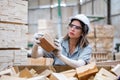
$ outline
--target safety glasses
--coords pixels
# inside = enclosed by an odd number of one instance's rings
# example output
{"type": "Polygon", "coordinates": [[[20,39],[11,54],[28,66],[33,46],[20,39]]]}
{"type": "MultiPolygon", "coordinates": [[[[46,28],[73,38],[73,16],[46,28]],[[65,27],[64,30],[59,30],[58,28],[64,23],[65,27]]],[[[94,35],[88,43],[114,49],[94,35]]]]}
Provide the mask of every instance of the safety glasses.
{"type": "Polygon", "coordinates": [[[81,26],[77,26],[73,24],[69,24],[70,29],[71,28],[74,28],[78,30],[81,30],[83,28],[81,26]]]}

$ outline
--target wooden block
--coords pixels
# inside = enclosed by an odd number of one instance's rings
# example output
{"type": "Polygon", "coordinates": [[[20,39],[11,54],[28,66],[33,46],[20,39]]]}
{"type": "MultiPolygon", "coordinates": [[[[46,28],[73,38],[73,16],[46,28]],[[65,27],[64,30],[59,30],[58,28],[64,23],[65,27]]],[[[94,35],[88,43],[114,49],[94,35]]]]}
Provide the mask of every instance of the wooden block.
{"type": "Polygon", "coordinates": [[[4,75],[0,77],[0,80],[27,80],[25,78],[21,78],[12,76],[8,76],[4,75]]]}
{"type": "Polygon", "coordinates": [[[24,69],[21,71],[20,72],[19,77],[24,78],[29,78],[34,77],[32,75],[26,67],[25,69],[24,69]]]}
{"type": "Polygon", "coordinates": [[[72,70],[69,70],[61,72],[59,72],[65,75],[65,76],[69,78],[70,77],[74,77],[76,74],[76,70],[74,69],[70,69],[72,70]]]}
{"type": "Polygon", "coordinates": [[[79,80],[75,77],[69,77],[68,80],[79,80]]]}
{"type": "Polygon", "coordinates": [[[19,73],[19,69],[18,66],[15,66],[14,68],[16,73],[19,73]]]}
{"type": "Polygon", "coordinates": [[[48,66],[53,65],[54,60],[52,59],[54,58],[46,58],[46,64],[44,65],[48,66]]]}
{"type": "Polygon", "coordinates": [[[29,65],[45,65],[46,59],[42,57],[38,58],[35,59],[33,58],[28,58],[29,62],[29,65]]]}
{"type": "Polygon", "coordinates": [[[83,66],[82,66],[78,68],[76,68],[78,78],[84,77],[95,73],[98,72],[98,68],[97,68],[95,63],[90,63],[90,64],[83,66]]]}
{"type": "Polygon", "coordinates": [[[47,77],[48,75],[49,77],[52,72],[51,70],[46,69],[46,70],[39,74],[39,75],[43,75],[47,77]]]}
{"type": "Polygon", "coordinates": [[[44,76],[36,76],[38,77],[33,77],[26,80],[46,80],[48,79],[44,76]]]}
{"type": "Polygon", "coordinates": [[[44,34],[42,38],[40,40],[40,46],[48,52],[50,52],[54,50],[55,50],[56,46],[55,47],[54,42],[51,36],[47,34],[44,34]]]}
{"type": "Polygon", "coordinates": [[[117,80],[117,77],[115,75],[103,68],[101,68],[97,74],[95,76],[94,80],[117,80]]]}
{"type": "Polygon", "coordinates": [[[29,70],[31,71],[29,71],[33,76],[37,76],[38,75],[34,69],[33,68],[29,70]]]}
{"type": "Polygon", "coordinates": [[[110,70],[118,76],[120,76],[120,64],[116,64],[118,65],[116,66],[115,67],[110,70]]]}
{"type": "Polygon", "coordinates": [[[9,69],[7,69],[5,70],[0,72],[0,75],[7,75],[5,74],[11,75],[15,75],[16,73],[13,67],[9,69]]]}
{"type": "Polygon", "coordinates": [[[68,80],[67,77],[60,73],[52,73],[49,79],[52,80],[68,80]]]}

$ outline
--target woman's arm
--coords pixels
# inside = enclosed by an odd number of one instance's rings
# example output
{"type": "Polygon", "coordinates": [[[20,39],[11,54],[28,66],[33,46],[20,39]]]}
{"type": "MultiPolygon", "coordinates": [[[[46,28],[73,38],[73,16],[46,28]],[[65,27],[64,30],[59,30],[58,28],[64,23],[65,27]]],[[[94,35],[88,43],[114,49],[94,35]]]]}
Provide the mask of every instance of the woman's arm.
{"type": "Polygon", "coordinates": [[[33,58],[42,57],[43,55],[42,49],[38,48],[38,45],[36,44],[34,44],[32,50],[31,58],[32,57],[33,58]]]}
{"type": "Polygon", "coordinates": [[[78,61],[70,59],[65,56],[61,54],[62,55],[57,56],[58,58],[66,64],[74,68],[75,68],[85,65],[87,63],[83,60],[76,60],[78,61]]]}
{"type": "Polygon", "coordinates": [[[92,51],[92,48],[88,46],[89,47],[84,48],[82,52],[81,53],[81,54],[78,59],[79,60],[73,60],[67,57],[62,54],[62,48],[60,44],[55,42],[55,43],[57,47],[56,51],[55,49],[54,52],[54,53],[56,56],[57,57],[66,64],[70,66],[76,68],[84,65],[89,62],[87,61],[90,59],[91,55],[90,55],[92,51]]]}
{"type": "Polygon", "coordinates": [[[41,57],[43,56],[43,52],[41,48],[39,48],[40,46],[39,47],[40,40],[37,39],[40,38],[44,35],[41,33],[35,33],[33,37],[33,40],[34,44],[32,48],[31,58],[32,57],[34,58],[41,57]]]}

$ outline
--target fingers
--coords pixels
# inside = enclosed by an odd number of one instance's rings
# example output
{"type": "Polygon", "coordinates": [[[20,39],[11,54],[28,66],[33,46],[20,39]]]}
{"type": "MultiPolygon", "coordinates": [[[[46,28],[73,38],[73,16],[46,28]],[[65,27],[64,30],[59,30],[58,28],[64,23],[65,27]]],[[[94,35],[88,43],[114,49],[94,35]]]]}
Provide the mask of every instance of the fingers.
{"type": "Polygon", "coordinates": [[[34,39],[35,43],[39,44],[40,42],[40,40],[35,39],[35,41],[34,39]]]}
{"type": "Polygon", "coordinates": [[[42,33],[35,33],[33,37],[33,41],[38,44],[40,43],[40,38],[44,36],[43,35],[42,33]]]}
{"type": "Polygon", "coordinates": [[[54,42],[57,47],[61,46],[60,45],[59,40],[55,39],[54,42]]]}
{"type": "Polygon", "coordinates": [[[37,39],[42,37],[44,35],[40,33],[35,33],[34,35],[34,39],[35,37],[37,39]]]}

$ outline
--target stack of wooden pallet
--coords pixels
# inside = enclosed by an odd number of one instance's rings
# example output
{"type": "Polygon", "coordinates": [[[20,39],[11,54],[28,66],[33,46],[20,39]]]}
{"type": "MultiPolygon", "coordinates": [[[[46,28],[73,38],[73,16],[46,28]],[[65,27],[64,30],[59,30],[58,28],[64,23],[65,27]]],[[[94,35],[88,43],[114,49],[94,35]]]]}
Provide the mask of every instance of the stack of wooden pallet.
{"type": "MultiPolygon", "coordinates": [[[[0,72],[1,78],[3,80],[9,79],[8,78],[12,80],[13,79],[28,80],[77,80],[79,79],[84,80],[82,79],[86,80],[90,77],[85,77],[88,76],[95,74],[97,71],[98,73],[98,70],[95,64],[93,63],[89,64],[75,69],[71,69],[66,71],[64,71],[57,73],[59,72],[54,72],[54,71],[50,69],[50,70],[47,69],[39,73],[38,74],[36,70],[32,68],[33,69],[28,69],[27,67],[23,68],[25,69],[19,70],[20,69],[15,67],[13,68],[14,67],[11,68],[0,72]]],[[[42,67],[39,67],[39,71],[41,68],[42,67]]]]}
{"type": "Polygon", "coordinates": [[[88,37],[89,41],[93,48],[93,52],[92,57],[95,57],[93,58],[97,60],[95,61],[105,61],[109,59],[108,56],[108,55],[112,54],[113,47],[113,43],[114,31],[114,26],[110,25],[103,25],[91,24],[91,31],[89,35],[88,33],[88,37]],[[99,60],[96,59],[100,58],[99,59],[99,60]]]}
{"type": "MultiPolygon", "coordinates": [[[[120,75],[120,64],[116,65],[116,66],[109,70],[106,69],[102,67],[103,68],[98,69],[98,67],[94,64],[96,63],[90,63],[90,64],[80,67],[74,69],[72,68],[68,70],[63,69],[65,70],[60,72],[55,72],[53,69],[40,66],[35,67],[35,66],[30,68],[30,66],[26,67],[28,66],[23,66],[25,67],[20,69],[21,66],[17,67],[12,67],[8,69],[1,71],[0,74],[1,77],[0,78],[2,80],[9,80],[7,79],[12,80],[117,80],[120,75]]],[[[59,69],[63,67],[64,69],[64,66],[59,66],[59,69]]]]}
{"type": "Polygon", "coordinates": [[[0,67],[6,65],[6,66],[9,65],[9,66],[12,65],[17,65],[26,64],[27,56],[27,55],[24,50],[21,50],[21,48],[26,48],[27,46],[27,37],[26,33],[28,32],[28,26],[26,25],[27,23],[28,2],[23,0],[14,1],[12,0],[0,0],[0,38],[1,36],[0,41],[0,67]]]}

